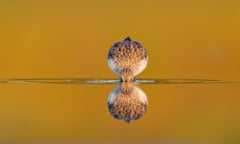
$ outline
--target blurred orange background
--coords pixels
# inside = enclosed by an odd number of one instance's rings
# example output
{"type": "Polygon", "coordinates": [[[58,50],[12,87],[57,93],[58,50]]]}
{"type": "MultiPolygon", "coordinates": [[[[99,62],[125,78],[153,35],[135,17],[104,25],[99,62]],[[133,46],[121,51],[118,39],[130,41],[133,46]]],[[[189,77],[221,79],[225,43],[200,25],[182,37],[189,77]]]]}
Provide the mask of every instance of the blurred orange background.
{"type": "Polygon", "coordinates": [[[65,77],[114,78],[115,76],[109,69],[106,62],[106,56],[110,47],[114,42],[123,40],[127,36],[142,43],[148,51],[149,55],[149,64],[146,70],[140,77],[158,77],[180,78],[184,77],[189,78],[196,77],[200,78],[233,79],[240,79],[240,48],[240,27],[240,2],[235,0],[217,2],[212,0],[208,1],[192,1],[188,0],[180,1],[175,0],[167,1],[163,1],[153,0],[149,1],[139,0],[131,0],[113,1],[109,0],[97,1],[25,1],[1,1],[0,8],[1,23],[0,24],[0,44],[1,52],[0,63],[1,69],[0,74],[0,78],[65,77]]]}
{"type": "MultiPolygon", "coordinates": [[[[107,54],[110,47],[114,42],[123,40],[127,35],[143,44],[148,51],[149,57],[149,63],[147,69],[137,78],[195,78],[214,79],[240,81],[240,1],[234,0],[193,0],[129,0],[113,1],[109,0],[69,1],[65,0],[37,1],[21,0],[23,1],[0,1],[0,79],[15,78],[110,78],[117,79],[116,75],[107,67],[107,54]]],[[[146,85],[142,86],[149,97],[150,106],[144,121],[140,121],[129,125],[114,120],[109,116],[106,105],[107,96],[115,86],[109,85],[100,86],[84,85],[13,85],[0,84],[0,91],[1,104],[0,117],[0,140],[12,141],[71,140],[87,140],[91,139],[100,140],[182,140],[196,139],[201,140],[229,140],[238,141],[240,113],[239,100],[239,85],[217,86],[159,86],[146,85]]]]}

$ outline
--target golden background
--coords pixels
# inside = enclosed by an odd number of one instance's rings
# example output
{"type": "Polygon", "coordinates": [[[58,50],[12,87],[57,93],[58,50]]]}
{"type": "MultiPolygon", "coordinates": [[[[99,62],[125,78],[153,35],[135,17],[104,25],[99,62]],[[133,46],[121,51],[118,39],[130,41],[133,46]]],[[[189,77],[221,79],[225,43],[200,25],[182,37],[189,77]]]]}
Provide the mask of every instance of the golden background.
{"type": "MultiPolygon", "coordinates": [[[[109,48],[114,42],[123,40],[127,36],[142,43],[148,51],[149,57],[149,63],[147,69],[137,78],[201,78],[240,81],[240,1],[234,0],[197,0],[193,1],[189,0],[130,0],[113,1],[109,0],[69,1],[24,1],[0,1],[0,78],[95,78],[118,78],[108,67],[106,58],[109,48]]],[[[178,85],[170,86],[145,85],[141,86],[149,97],[149,110],[143,119],[147,121],[140,120],[129,125],[115,120],[109,116],[106,106],[106,100],[108,95],[115,86],[111,85],[96,86],[89,85],[14,85],[0,84],[0,140],[7,141],[78,140],[184,140],[198,140],[235,141],[240,139],[236,136],[240,133],[239,120],[240,108],[239,104],[240,98],[239,85],[216,85],[182,86],[178,85]]]]}

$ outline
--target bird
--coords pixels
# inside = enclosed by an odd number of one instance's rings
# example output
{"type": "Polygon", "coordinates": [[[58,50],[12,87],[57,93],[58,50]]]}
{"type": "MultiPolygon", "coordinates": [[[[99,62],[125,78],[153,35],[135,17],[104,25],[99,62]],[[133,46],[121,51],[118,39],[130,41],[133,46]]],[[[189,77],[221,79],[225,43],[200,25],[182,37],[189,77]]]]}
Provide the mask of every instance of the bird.
{"type": "Polygon", "coordinates": [[[143,45],[136,41],[133,41],[130,37],[126,37],[123,41],[117,42],[112,45],[109,50],[107,60],[108,60],[108,64],[110,68],[113,72],[117,74],[120,79],[121,82],[130,82],[135,80],[136,75],[137,75],[143,71],[146,67],[148,62],[148,57],[147,52],[143,45]]]}
{"type": "Polygon", "coordinates": [[[129,123],[133,120],[137,120],[141,118],[145,113],[147,109],[148,103],[147,97],[145,93],[138,87],[132,82],[124,82],[122,83],[121,83],[109,94],[108,101],[107,103],[110,114],[116,119],[120,120],[124,120],[125,122],[129,123]]]}

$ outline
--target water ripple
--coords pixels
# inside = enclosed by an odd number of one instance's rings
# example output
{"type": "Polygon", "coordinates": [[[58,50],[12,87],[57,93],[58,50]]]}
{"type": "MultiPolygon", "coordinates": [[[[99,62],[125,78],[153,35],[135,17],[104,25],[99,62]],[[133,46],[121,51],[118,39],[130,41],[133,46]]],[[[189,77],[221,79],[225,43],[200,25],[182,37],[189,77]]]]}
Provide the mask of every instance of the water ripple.
{"type": "MultiPolygon", "coordinates": [[[[120,83],[120,81],[119,80],[109,79],[96,79],[72,78],[27,78],[25,79],[0,79],[0,83],[3,84],[111,84],[120,83]]],[[[139,79],[134,81],[135,83],[144,84],[158,84],[162,85],[169,84],[227,84],[240,83],[240,82],[234,81],[215,80],[211,79],[153,79],[149,78],[151,79],[139,79]]]]}

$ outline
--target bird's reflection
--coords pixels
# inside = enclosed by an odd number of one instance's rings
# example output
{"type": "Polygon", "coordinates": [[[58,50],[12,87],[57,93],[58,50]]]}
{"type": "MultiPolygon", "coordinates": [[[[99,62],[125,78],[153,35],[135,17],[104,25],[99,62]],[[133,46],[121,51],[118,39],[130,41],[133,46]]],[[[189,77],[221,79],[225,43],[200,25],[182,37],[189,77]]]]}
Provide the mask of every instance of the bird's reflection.
{"type": "Polygon", "coordinates": [[[145,114],[148,104],[148,102],[146,94],[138,87],[133,83],[131,82],[122,82],[111,92],[108,98],[108,108],[111,115],[115,118],[121,120],[123,120],[128,123],[133,120],[136,120],[140,118],[145,114]]]}

